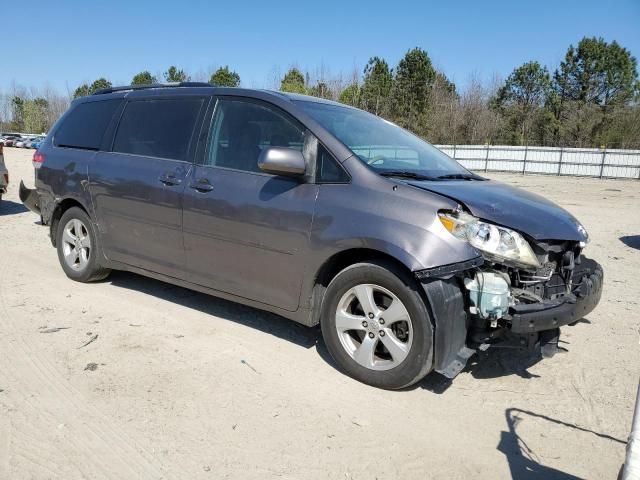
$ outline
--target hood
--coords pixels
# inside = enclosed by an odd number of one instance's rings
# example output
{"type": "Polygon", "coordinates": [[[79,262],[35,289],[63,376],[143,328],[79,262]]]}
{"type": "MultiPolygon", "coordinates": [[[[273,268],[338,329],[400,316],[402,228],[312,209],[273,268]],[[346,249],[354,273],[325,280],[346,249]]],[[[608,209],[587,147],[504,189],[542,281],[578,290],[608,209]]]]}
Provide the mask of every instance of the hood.
{"type": "Polygon", "coordinates": [[[480,218],[524,233],[537,240],[559,240],[586,241],[588,236],[584,228],[573,215],[554,203],[536,194],[499,182],[491,180],[479,181],[458,180],[454,181],[418,181],[410,180],[405,182],[416,187],[448,197],[457,201],[467,207],[472,214],[480,218]]]}

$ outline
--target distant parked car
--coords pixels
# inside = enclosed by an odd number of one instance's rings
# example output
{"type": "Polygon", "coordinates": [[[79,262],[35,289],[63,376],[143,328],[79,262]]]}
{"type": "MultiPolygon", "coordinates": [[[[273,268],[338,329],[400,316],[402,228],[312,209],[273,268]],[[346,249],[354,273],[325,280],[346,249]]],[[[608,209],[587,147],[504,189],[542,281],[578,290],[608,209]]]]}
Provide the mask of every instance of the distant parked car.
{"type": "Polygon", "coordinates": [[[11,147],[15,146],[16,141],[20,140],[22,138],[18,135],[10,135],[6,137],[5,136],[4,145],[4,146],[9,147],[11,147]]]}
{"type": "Polygon", "coordinates": [[[39,149],[46,137],[44,136],[39,136],[34,139],[28,144],[28,148],[37,149],[39,149]]]}
{"type": "Polygon", "coordinates": [[[27,140],[24,138],[16,138],[14,143],[13,146],[17,148],[21,148],[24,146],[24,142],[27,140]]]}
{"type": "Polygon", "coordinates": [[[33,137],[22,137],[19,139],[17,139],[14,145],[15,147],[20,148],[27,148],[28,143],[32,140],[33,137]]]}
{"type": "Polygon", "coordinates": [[[6,191],[9,181],[9,174],[4,163],[3,148],[2,142],[0,145],[0,201],[3,195],[6,191]]]}
{"type": "Polygon", "coordinates": [[[4,145],[5,145],[5,143],[8,139],[12,139],[21,136],[18,134],[7,132],[3,132],[1,133],[0,134],[0,143],[4,145]]]}

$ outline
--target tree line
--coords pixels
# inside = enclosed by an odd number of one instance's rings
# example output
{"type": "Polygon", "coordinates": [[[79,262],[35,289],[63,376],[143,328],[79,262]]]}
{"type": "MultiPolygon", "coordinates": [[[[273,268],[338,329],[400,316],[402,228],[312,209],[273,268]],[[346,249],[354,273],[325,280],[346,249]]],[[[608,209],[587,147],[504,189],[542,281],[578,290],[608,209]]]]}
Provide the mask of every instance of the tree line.
{"type": "Polygon", "coordinates": [[[638,79],[637,62],[630,52],[615,42],[608,43],[601,38],[584,38],[576,46],[570,45],[562,62],[552,73],[537,61],[529,61],[515,68],[504,81],[485,86],[474,77],[461,93],[445,74],[435,69],[426,51],[419,48],[410,49],[393,69],[381,57],[372,57],[364,68],[361,80],[353,82],[339,91],[332,90],[326,83],[318,82],[312,86],[306,84],[300,71],[291,69],[280,84],[282,90],[329,98],[358,107],[388,119],[434,143],[443,144],[491,144],[626,148],[640,148],[640,83],[638,79]]]}
{"type": "MultiPolygon", "coordinates": [[[[24,88],[13,84],[10,95],[0,95],[0,129],[3,131],[41,133],[47,132],[52,125],[69,106],[71,100],[80,97],[90,95],[99,90],[112,87],[112,83],[105,78],[101,77],[89,84],[85,83],[79,86],[70,94],[65,97],[46,87],[44,94],[36,91],[29,92],[24,88]]],[[[237,72],[230,70],[228,66],[224,66],[213,72],[207,82],[214,86],[236,87],[240,86],[240,77],[237,72]]],[[[165,82],[186,82],[192,79],[184,70],[171,66],[161,75],[165,82]]],[[[133,76],[130,85],[145,85],[159,83],[159,79],[148,71],[143,71],[133,76]]]]}
{"type": "MultiPolygon", "coordinates": [[[[213,86],[228,87],[240,87],[240,75],[226,66],[218,69],[213,73],[207,82],[213,86]]],[[[112,83],[108,80],[104,78],[100,78],[89,84],[83,84],[75,89],[73,96],[75,98],[90,95],[99,90],[112,87],[112,83]]],[[[170,66],[162,75],[165,81],[171,83],[189,82],[192,78],[183,70],[179,69],[175,66],[170,66]]],[[[158,78],[146,70],[134,75],[129,85],[135,86],[138,85],[147,85],[160,83],[158,78]]]]}
{"type": "MultiPolygon", "coordinates": [[[[271,87],[284,91],[321,97],[363,109],[387,119],[436,144],[493,144],[623,148],[640,148],[640,84],[638,80],[637,61],[628,50],[614,41],[609,43],[602,39],[584,37],[576,46],[570,45],[560,65],[553,70],[533,60],[516,67],[504,81],[495,79],[488,84],[473,76],[462,90],[434,67],[428,53],[419,47],[409,50],[393,69],[384,58],[374,56],[368,61],[361,73],[356,71],[348,81],[329,75],[324,70],[313,76],[297,67],[292,67],[283,75],[277,75],[271,87]]],[[[23,131],[46,131],[62,112],[60,96],[22,95],[18,93],[5,99],[5,116],[0,108],[0,122],[4,129],[23,131]]],[[[214,86],[237,87],[241,84],[240,75],[227,66],[216,69],[208,78],[199,77],[214,86]]],[[[93,82],[79,85],[69,97],[77,98],[111,86],[110,80],[99,78],[93,82]]],[[[192,79],[189,74],[174,65],[159,75],[164,82],[184,82],[192,79]]],[[[131,86],[158,83],[160,79],[147,71],[142,71],[131,78],[131,86]]]]}

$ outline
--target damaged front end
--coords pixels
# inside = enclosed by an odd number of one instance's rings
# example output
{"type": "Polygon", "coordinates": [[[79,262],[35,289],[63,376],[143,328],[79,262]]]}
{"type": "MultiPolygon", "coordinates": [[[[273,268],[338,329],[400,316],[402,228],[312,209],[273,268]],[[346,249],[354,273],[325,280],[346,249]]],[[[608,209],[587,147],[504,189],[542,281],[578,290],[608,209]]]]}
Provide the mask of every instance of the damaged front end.
{"type": "Polygon", "coordinates": [[[451,379],[460,372],[468,359],[474,352],[502,342],[509,342],[525,348],[540,348],[543,357],[550,357],[556,352],[561,326],[574,324],[594,309],[600,300],[603,282],[603,271],[600,265],[582,254],[587,238],[583,227],[576,240],[537,240],[504,227],[491,224],[475,218],[461,210],[440,213],[440,219],[445,228],[456,237],[471,244],[481,252],[481,258],[472,265],[459,264],[416,272],[424,288],[436,322],[436,370],[451,379]],[[438,293],[447,289],[446,296],[438,293]]]}
{"type": "Polygon", "coordinates": [[[468,344],[476,348],[515,338],[520,345],[532,348],[539,344],[543,356],[550,357],[556,352],[559,335],[559,327],[575,323],[593,310],[600,300],[603,282],[603,270],[597,262],[582,256],[580,244],[573,242],[537,242],[533,246],[543,265],[537,269],[525,269],[495,262],[487,262],[475,271],[465,273],[464,284],[469,296],[469,311],[471,319],[468,334],[468,344]]]}

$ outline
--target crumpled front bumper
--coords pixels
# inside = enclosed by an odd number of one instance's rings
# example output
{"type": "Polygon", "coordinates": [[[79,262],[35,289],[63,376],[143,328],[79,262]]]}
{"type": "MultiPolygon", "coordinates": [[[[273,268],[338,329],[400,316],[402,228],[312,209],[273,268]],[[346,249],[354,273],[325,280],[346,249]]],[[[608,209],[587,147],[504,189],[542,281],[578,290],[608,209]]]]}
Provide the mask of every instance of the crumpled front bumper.
{"type": "Polygon", "coordinates": [[[30,210],[38,215],[41,215],[40,202],[40,198],[38,193],[36,189],[30,189],[25,186],[23,181],[21,180],[19,188],[19,197],[22,203],[30,210]]]}
{"type": "Polygon", "coordinates": [[[416,276],[420,281],[430,305],[432,320],[435,324],[434,347],[434,370],[450,378],[454,378],[464,367],[469,357],[483,344],[491,344],[513,338],[520,347],[542,345],[544,339],[551,333],[557,335],[559,327],[575,323],[588,314],[596,307],[601,298],[604,276],[602,267],[594,261],[583,256],[573,273],[571,293],[558,300],[512,306],[505,317],[506,323],[501,328],[487,329],[486,320],[481,320],[482,326],[475,325],[467,309],[467,292],[450,268],[444,273],[439,270],[434,275],[416,271],[416,276]],[[523,338],[529,341],[518,341],[523,338]]]}
{"type": "Polygon", "coordinates": [[[604,276],[602,267],[595,261],[583,258],[585,265],[574,274],[574,284],[573,295],[562,301],[555,302],[517,305],[511,308],[510,332],[517,334],[525,334],[553,329],[576,322],[594,310],[601,298],[604,276]]]}

